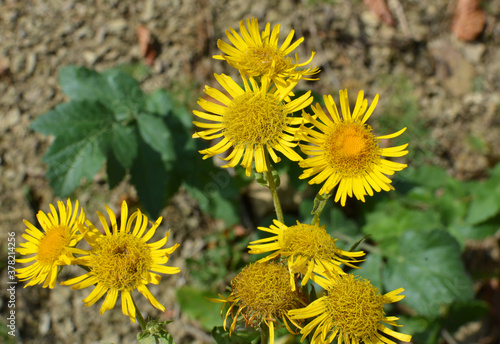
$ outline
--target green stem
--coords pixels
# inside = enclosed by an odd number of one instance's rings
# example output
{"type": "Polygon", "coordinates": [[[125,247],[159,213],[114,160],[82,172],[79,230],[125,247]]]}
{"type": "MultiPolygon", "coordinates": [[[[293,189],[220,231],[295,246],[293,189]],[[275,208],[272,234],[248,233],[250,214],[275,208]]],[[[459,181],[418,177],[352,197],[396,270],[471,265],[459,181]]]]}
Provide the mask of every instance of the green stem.
{"type": "Polygon", "coordinates": [[[267,324],[263,321],[262,321],[260,326],[261,330],[261,344],[268,344],[269,342],[269,328],[267,324]]]}
{"type": "Polygon", "coordinates": [[[272,196],[273,202],[275,209],[277,220],[281,222],[282,223],[284,223],[284,218],[283,213],[278,194],[276,185],[273,177],[268,155],[266,151],[265,157],[267,168],[268,171],[266,172],[267,176],[268,186],[272,196]]]}
{"type": "Polygon", "coordinates": [[[132,299],[136,312],[136,317],[140,325],[142,330],[145,331],[147,327],[147,324],[135,302],[135,301],[131,295],[132,299]]]}
{"type": "Polygon", "coordinates": [[[311,222],[312,225],[319,225],[320,217],[321,214],[328,200],[331,196],[331,194],[328,194],[322,195],[318,193],[315,198],[314,202],[314,206],[312,212],[310,213],[314,215],[314,216],[311,222]]]}

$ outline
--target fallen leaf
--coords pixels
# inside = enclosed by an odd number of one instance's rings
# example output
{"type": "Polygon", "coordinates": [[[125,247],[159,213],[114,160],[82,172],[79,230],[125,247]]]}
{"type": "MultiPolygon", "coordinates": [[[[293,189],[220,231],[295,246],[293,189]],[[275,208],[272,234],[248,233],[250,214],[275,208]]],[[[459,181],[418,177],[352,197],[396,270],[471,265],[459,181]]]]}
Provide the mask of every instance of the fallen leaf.
{"type": "Polygon", "coordinates": [[[136,28],[141,55],[145,58],[146,63],[150,66],[152,66],[155,58],[157,54],[157,50],[155,46],[155,42],[153,37],[148,29],[145,26],[141,25],[136,28]]]}
{"type": "Polygon", "coordinates": [[[385,23],[388,25],[394,25],[394,20],[392,15],[385,0],[363,0],[364,4],[373,12],[385,23]]]}
{"type": "Polygon", "coordinates": [[[453,17],[451,29],[452,31],[458,39],[466,41],[472,41],[478,37],[484,29],[486,22],[486,17],[484,12],[480,7],[480,0],[458,0],[453,17]]]}

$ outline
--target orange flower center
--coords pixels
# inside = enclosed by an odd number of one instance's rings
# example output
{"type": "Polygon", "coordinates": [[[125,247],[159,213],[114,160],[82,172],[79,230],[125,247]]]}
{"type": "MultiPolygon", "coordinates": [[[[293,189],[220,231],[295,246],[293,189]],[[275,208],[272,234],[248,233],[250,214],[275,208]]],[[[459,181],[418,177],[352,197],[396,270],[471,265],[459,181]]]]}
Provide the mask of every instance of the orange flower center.
{"type": "Polygon", "coordinates": [[[360,123],[350,123],[342,122],[335,124],[331,130],[325,134],[325,139],[322,147],[328,164],[338,173],[343,177],[358,177],[370,171],[373,165],[377,164],[380,159],[380,149],[377,138],[373,135],[371,127],[360,123]]]}
{"type": "Polygon", "coordinates": [[[42,264],[46,265],[50,265],[54,263],[58,260],[62,253],[65,247],[69,244],[70,240],[70,236],[68,232],[68,228],[65,226],[56,226],[58,227],[51,228],[46,232],[44,237],[40,241],[38,248],[38,261],[42,264]]]}

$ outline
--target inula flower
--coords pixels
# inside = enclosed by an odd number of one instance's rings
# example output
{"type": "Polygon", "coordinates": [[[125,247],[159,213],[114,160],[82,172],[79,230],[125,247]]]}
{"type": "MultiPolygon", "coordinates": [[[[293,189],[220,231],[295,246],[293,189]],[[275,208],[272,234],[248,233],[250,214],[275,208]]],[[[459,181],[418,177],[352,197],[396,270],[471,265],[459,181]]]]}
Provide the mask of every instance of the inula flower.
{"type": "Polygon", "coordinates": [[[103,214],[98,212],[105,234],[101,234],[92,223],[86,221],[90,229],[86,235],[86,239],[91,248],[85,255],[74,260],[74,264],[78,264],[89,268],[90,272],[62,283],[64,285],[72,285],[72,289],[80,289],[96,285],[92,292],[83,301],[86,306],[91,306],[107,294],[100,310],[101,314],[115,306],[119,294],[121,295],[122,309],[123,314],[128,315],[133,322],[135,322],[136,312],[131,293],[135,288],[144,295],[154,307],[163,311],[166,309],[160,304],[147,287],[149,283],[158,284],[162,277],[156,273],[173,274],[180,272],[180,268],[164,266],[169,260],[169,256],[180,244],[167,248],[162,248],[167,242],[169,233],[162,239],[153,243],[148,243],[161,223],[162,217],[157,220],[147,232],[148,218],[138,210],[128,218],[128,208],[126,202],[122,202],[120,228],[118,228],[116,217],[112,210],[106,206],[107,211],[111,221],[111,230],[103,214]]]}
{"type": "Polygon", "coordinates": [[[266,154],[269,154],[274,162],[279,162],[280,160],[275,151],[280,152],[293,161],[298,161],[302,159],[293,149],[297,144],[294,136],[303,120],[304,119],[290,116],[293,112],[301,110],[312,103],[311,91],[288,103],[285,99],[290,90],[283,93],[271,87],[267,79],[262,80],[260,87],[252,77],[248,80],[243,78],[244,90],[228,75],[215,75],[217,80],[228,93],[230,97],[216,89],[206,86],[204,92],[221,104],[201,99],[197,103],[208,112],[192,111],[195,115],[210,122],[203,122],[193,121],[194,124],[203,129],[193,134],[194,139],[200,137],[206,140],[219,139],[220,141],[212,147],[199,151],[205,159],[232,149],[231,153],[224,159],[230,161],[222,167],[235,167],[241,160],[241,165],[246,168],[247,177],[251,174],[253,162],[255,165],[255,170],[260,173],[268,171],[266,154]]]}
{"type": "Polygon", "coordinates": [[[37,218],[42,230],[39,229],[26,220],[23,221],[27,227],[26,232],[21,236],[28,241],[20,244],[19,248],[15,250],[24,256],[34,255],[27,258],[20,258],[15,261],[19,263],[24,263],[35,262],[29,266],[16,269],[17,277],[22,281],[31,279],[24,287],[43,283],[43,287],[55,288],[58,272],[58,268],[63,265],[70,265],[75,253],[80,253],[85,251],[74,248],[83,237],[83,225],[85,221],[85,214],[81,208],[78,216],[78,199],[73,210],[71,202],[68,198],[66,208],[63,202],[58,202],[59,215],[54,206],[50,204],[51,213],[46,214],[41,211],[38,211],[37,218]]]}
{"type": "Polygon", "coordinates": [[[302,70],[298,69],[311,63],[315,53],[313,52],[309,60],[299,64],[297,53],[295,56],[295,61],[288,55],[301,44],[304,38],[300,38],[291,44],[294,34],[293,29],[289,34],[279,49],[278,44],[280,25],[275,25],[271,33],[270,26],[268,22],[264,31],[260,35],[258,20],[255,18],[245,20],[247,28],[241,20],[239,25],[241,36],[232,27],[226,34],[232,44],[228,44],[221,40],[218,40],[218,46],[225,55],[215,55],[214,59],[225,60],[233,67],[239,70],[243,75],[255,77],[265,76],[271,78],[279,88],[286,88],[288,81],[293,80],[297,81],[301,78],[308,80],[314,79],[303,77],[314,75],[320,71],[317,67],[310,67],[302,70]]]}
{"type": "Polygon", "coordinates": [[[324,226],[304,224],[297,221],[297,225],[289,227],[277,220],[273,220],[274,224],[268,228],[264,227],[259,227],[260,230],[274,234],[274,236],[251,242],[248,247],[251,254],[257,254],[271,252],[273,253],[262,259],[259,262],[267,261],[281,256],[287,258],[288,266],[290,273],[290,280],[292,288],[295,289],[295,282],[294,277],[295,273],[301,273],[304,275],[302,279],[302,285],[305,285],[310,278],[313,272],[324,274],[330,272],[341,274],[345,274],[339,266],[343,263],[351,267],[357,267],[352,264],[359,261],[355,259],[363,256],[364,252],[360,251],[356,252],[350,252],[339,249],[336,245],[337,239],[333,239],[326,231],[324,226]]]}
{"type": "MultiPolygon", "coordinates": [[[[301,291],[292,291],[289,284],[288,270],[284,265],[274,262],[267,263],[253,263],[244,268],[231,282],[231,286],[232,292],[228,297],[224,297],[219,294],[220,299],[210,299],[211,301],[223,303],[229,305],[224,318],[224,328],[226,331],[226,323],[229,315],[232,315],[232,322],[229,331],[234,332],[239,316],[244,319],[247,325],[257,328],[264,322],[269,328],[270,334],[270,343],[274,344],[274,327],[283,324],[291,333],[295,333],[290,325],[291,324],[298,328],[297,322],[291,320],[288,315],[289,310],[307,305],[305,299],[301,291]]],[[[224,305],[221,311],[221,317],[224,309],[224,305]]]]}
{"type": "Polygon", "coordinates": [[[316,300],[306,307],[302,309],[291,310],[289,313],[292,318],[299,320],[312,318],[308,324],[301,329],[302,339],[311,334],[310,344],[321,344],[330,343],[338,337],[338,343],[353,344],[369,343],[384,344],[394,344],[394,341],[387,337],[392,337],[404,342],[410,342],[411,336],[388,329],[385,324],[393,326],[402,326],[395,323],[399,318],[392,316],[385,316],[384,309],[384,304],[393,303],[403,299],[405,295],[398,295],[405,289],[401,288],[383,295],[369,281],[350,274],[345,275],[333,275],[329,278],[318,277],[313,279],[327,291],[326,295],[316,300]]]}
{"type": "Polygon", "coordinates": [[[375,109],[378,99],[378,93],[369,108],[363,92],[359,92],[353,113],[350,112],[347,91],[340,90],[340,101],[342,116],[340,116],[332,96],[324,96],[324,100],[330,116],[325,113],[319,104],[312,107],[315,116],[304,113],[304,117],[312,123],[314,127],[310,128],[304,128],[304,140],[311,144],[300,145],[301,150],[311,157],[303,160],[298,164],[305,169],[300,179],[316,176],[309,180],[309,184],[323,184],[318,194],[329,194],[335,186],[339,185],[335,197],[335,202],[341,201],[343,207],[346,202],[346,198],[354,196],[364,202],[364,195],[373,195],[373,189],[377,192],[394,189],[386,175],[393,175],[395,171],[400,171],[408,165],[387,160],[381,157],[400,157],[409,153],[405,149],[408,144],[387,148],[381,148],[378,142],[382,139],[388,139],[396,137],[403,133],[406,128],[392,134],[378,137],[372,133],[372,129],[366,122],[375,109]]]}

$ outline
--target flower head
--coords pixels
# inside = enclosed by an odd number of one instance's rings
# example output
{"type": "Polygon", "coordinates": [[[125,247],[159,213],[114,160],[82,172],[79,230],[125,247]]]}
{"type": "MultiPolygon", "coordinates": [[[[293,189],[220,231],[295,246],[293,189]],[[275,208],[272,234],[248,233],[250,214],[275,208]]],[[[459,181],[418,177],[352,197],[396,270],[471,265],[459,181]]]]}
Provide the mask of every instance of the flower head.
{"type": "Polygon", "coordinates": [[[15,261],[22,263],[35,262],[29,266],[16,269],[18,278],[22,281],[31,279],[24,287],[43,283],[43,287],[54,288],[57,280],[58,268],[63,265],[69,265],[74,257],[73,253],[80,253],[82,250],[74,248],[83,237],[82,231],[85,218],[85,214],[81,208],[78,216],[78,199],[73,210],[71,202],[68,198],[66,208],[63,202],[58,202],[59,215],[54,206],[50,204],[51,213],[46,214],[41,211],[38,211],[37,218],[42,230],[39,229],[26,220],[23,221],[27,227],[26,232],[21,236],[28,241],[20,244],[19,248],[15,250],[24,256],[33,255],[27,258],[20,258],[15,261]]]}
{"type": "MultiPolygon", "coordinates": [[[[257,328],[263,322],[269,326],[271,343],[274,343],[274,329],[275,325],[284,324],[290,333],[294,333],[289,324],[290,323],[297,327],[297,323],[288,317],[288,311],[306,305],[305,298],[299,290],[292,291],[289,284],[288,270],[284,265],[274,262],[266,263],[253,263],[244,268],[231,282],[232,293],[226,298],[220,295],[221,299],[210,299],[211,301],[230,304],[226,312],[224,322],[224,329],[226,329],[226,321],[231,313],[233,320],[229,329],[230,333],[234,331],[237,323],[238,318],[241,314],[247,325],[257,328]]],[[[224,305],[221,311],[221,316],[224,309],[224,305]]]]}
{"type": "Polygon", "coordinates": [[[287,258],[290,275],[290,281],[293,289],[295,288],[294,273],[302,273],[304,276],[302,280],[302,285],[306,284],[313,272],[319,273],[334,272],[340,274],[345,274],[339,266],[343,263],[351,267],[356,267],[351,263],[358,262],[356,258],[364,256],[364,252],[360,251],[356,252],[350,252],[339,249],[336,245],[337,240],[332,238],[326,231],[324,226],[320,227],[316,225],[302,224],[297,221],[297,225],[288,227],[284,224],[276,220],[273,220],[274,224],[269,228],[259,227],[260,230],[274,234],[274,236],[251,242],[249,246],[249,253],[253,254],[257,254],[275,251],[259,261],[267,261],[280,256],[287,258]]]}
{"type": "Polygon", "coordinates": [[[289,90],[282,93],[275,88],[271,88],[266,78],[259,87],[252,77],[249,84],[248,79],[244,78],[244,90],[228,75],[215,75],[217,80],[231,96],[231,99],[220,91],[207,86],[204,92],[223,105],[201,99],[197,103],[208,112],[192,111],[195,115],[210,122],[192,122],[197,126],[204,129],[195,133],[193,137],[200,137],[207,140],[222,138],[217,144],[207,149],[200,151],[204,159],[224,152],[232,148],[232,152],[223,160],[230,160],[224,167],[235,167],[241,160],[241,165],[246,168],[246,173],[249,177],[254,161],[256,171],[260,173],[268,171],[266,154],[269,154],[274,162],[279,162],[280,158],[276,155],[275,150],[280,152],[293,161],[301,160],[300,156],[292,148],[297,145],[294,136],[303,120],[289,115],[308,106],[312,102],[311,91],[290,102],[285,100],[289,90]]]}
{"type": "Polygon", "coordinates": [[[90,230],[85,237],[91,248],[85,255],[74,260],[74,264],[86,266],[91,270],[85,274],[62,283],[64,285],[72,285],[72,289],[81,289],[96,284],[92,292],[83,300],[86,306],[91,306],[107,293],[103,304],[100,310],[101,314],[115,306],[118,295],[121,294],[122,312],[135,322],[136,312],[131,293],[135,288],[144,295],[154,307],[163,311],[166,309],[156,299],[147,288],[147,283],[158,284],[162,277],[156,273],[173,274],[180,272],[180,268],[163,266],[168,262],[169,256],[180,244],[167,248],[162,248],[168,241],[169,231],[163,239],[153,243],[146,243],[152,238],[161,222],[161,216],[147,232],[148,218],[138,210],[128,218],[128,208],[126,202],[123,201],[121,211],[121,223],[119,229],[117,224],[116,217],[112,210],[106,206],[107,211],[111,221],[111,231],[103,214],[97,212],[106,234],[101,234],[91,222],[87,221],[90,230]]]}
{"type": "Polygon", "coordinates": [[[379,140],[397,137],[407,129],[405,128],[393,134],[376,137],[372,132],[372,128],[365,123],[374,110],[378,100],[378,94],[368,109],[367,101],[363,96],[363,91],[359,92],[356,104],[353,113],[351,114],[348,100],[347,91],[340,90],[340,102],[342,113],[341,117],[331,96],[324,96],[324,100],[331,117],[327,116],[319,104],[312,108],[315,114],[314,118],[308,114],[304,114],[305,118],[313,124],[314,128],[304,128],[304,140],[311,144],[300,145],[301,150],[312,157],[305,159],[298,164],[305,169],[300,178],[302,179],[317,175],[308,182],[314,184],[324,183],[319,192],[321,194],[329,194],[335,186],[339,185],[335,198],[335,202],[340,201],[344,207],[347,196],[352,197],[353,195],[364,202],[364,195],[373,195],[373,189],[377,192],[394,189],[391,184],[391,180],[385,176],[401,170],[408,165],[386,160],[381,157],[400,157],[409,153],[405,149],[408,144],[387,148],[380,148],[379,140]]]}
{"type": "Polygon", "coordinates": [[[331,343],[335,338],[339,338],[339,343],[354,344],[366,343],[391,344],[395,343],[386,336],[397,338],[401,341],[407,342],[411,341],[411,336],[394,331],[386,327],[383,323],[394,326],[402,326],[395,323],[399,318],[392,316],[385,316],[384,309],[384,304],[393,303],[403,299],[405,295],[398,295],[405,289],[401,288],[383,295],[369,281],[350,274],[346,275],[332,275],[328,278],[317,278],[313,279],[327,291],[326,295],[316,300],[306,307],[302,309],[291,310],[289,313],[292,318],[299,320],[309,318],[315,318],[301,329],[302,339],[312,333],[311,344],[318,344],[331,343]]]}
{"type": "Polygon", "coordinates": [[[299,64],[297,53],[295,56],[295,61],[288,55],[300,45],[305,38],[301,38],[291,44],[294,34],[293,29],[289,34],[279,49],[278,42],[280,25],[275,25],[271,33],[270,26],[268,22],[264,31],[260,35],[258,21],[256,18],[246,20],[246,28],[242,20],[239,24],[241,36],[235,30],[231,28],[226,34],[233,46],[218,39],[218,46],[225,55],[215,55],[214,59],[225,60],[233,67],[239,70],[243,75],[255,77],[263,76],[270,77],[279,88],[286,88],[288,81],[293,80],[297,81],[301,78],[308,80],[314,79],[303,77],[313,75],[319,72],[319,68],[310,66],[309,68],[301,70],[297,69],[311,63],[315,53],[313,52],[309,60],[299,64]]]}

